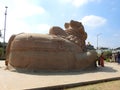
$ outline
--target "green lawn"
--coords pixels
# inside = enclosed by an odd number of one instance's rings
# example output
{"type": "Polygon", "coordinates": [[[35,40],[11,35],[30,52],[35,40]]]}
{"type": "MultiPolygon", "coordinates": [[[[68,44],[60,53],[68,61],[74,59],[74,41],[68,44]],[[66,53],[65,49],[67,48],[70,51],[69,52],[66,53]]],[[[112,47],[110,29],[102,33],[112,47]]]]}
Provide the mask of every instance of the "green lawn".
{"type": "Polygon", "coordinates": [[[116,81],[105,82],[91,85],[81,86],[67,89],[63,89],[66,90],[120,90],[120,80],[116,80],[116,81]]]}

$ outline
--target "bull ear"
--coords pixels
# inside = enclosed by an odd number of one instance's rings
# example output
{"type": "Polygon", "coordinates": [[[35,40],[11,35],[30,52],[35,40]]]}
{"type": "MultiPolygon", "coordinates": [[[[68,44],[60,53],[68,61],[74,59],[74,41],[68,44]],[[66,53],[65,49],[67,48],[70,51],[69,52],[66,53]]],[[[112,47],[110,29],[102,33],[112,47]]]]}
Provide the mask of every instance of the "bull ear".
{"type": "Polygon", "coordinates": [[[64,25],[65,29],[69,29],[70,25],[69,23],[65,23],[64,25]]]}

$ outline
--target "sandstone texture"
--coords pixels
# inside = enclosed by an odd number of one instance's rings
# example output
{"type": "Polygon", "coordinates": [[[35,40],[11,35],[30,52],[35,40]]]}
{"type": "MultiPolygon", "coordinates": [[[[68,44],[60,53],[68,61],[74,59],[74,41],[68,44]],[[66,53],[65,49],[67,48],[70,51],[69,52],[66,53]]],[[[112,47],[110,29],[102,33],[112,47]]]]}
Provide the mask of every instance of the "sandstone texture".
{"type": "Polygon", "coordinates": [[[72,20],[68,23],[65,23],[65,30],[57,26],[50,28],[49,34],[43,34],[27,33],[23,33],[16,35],[11,36],[11,37],[9,40],[8,45],[6,49],[7,53],[6,54],[6,63],[7,67],[12,66],[15,68],[18,68],[32,70],[54,71],[62,71],[79,70],[95,67],[96,57],[97,55],[95,51],[87,51],[86,48],[85,40],[87,39],[87,33],[86,33],[82,24],[83,23],[76,21],[72,20]]]}

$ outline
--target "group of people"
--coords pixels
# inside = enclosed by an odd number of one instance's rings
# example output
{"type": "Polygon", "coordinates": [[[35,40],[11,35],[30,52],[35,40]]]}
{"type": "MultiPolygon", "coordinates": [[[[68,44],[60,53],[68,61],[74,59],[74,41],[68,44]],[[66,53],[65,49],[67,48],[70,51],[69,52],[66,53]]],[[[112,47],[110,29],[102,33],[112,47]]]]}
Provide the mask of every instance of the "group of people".
{"type": "MultiPolygon", "coordinates": [[[[116,62],[119,64],[120,64],[120,52],[116,52],[118,53],[113,53],[111,59],[111,61],[116,62]]],[[[100,53],[102,54],[98,57],[98,65],[104,67],[104,59],[105,61],[104,53],[100,53]]]]}
{"type": "Polygon", "coordinates": [[[120,52],[116,52],[118,53],[112,53],[112,55],[111,62],[118,62],[116,63],[120,64],[120,52]]]}

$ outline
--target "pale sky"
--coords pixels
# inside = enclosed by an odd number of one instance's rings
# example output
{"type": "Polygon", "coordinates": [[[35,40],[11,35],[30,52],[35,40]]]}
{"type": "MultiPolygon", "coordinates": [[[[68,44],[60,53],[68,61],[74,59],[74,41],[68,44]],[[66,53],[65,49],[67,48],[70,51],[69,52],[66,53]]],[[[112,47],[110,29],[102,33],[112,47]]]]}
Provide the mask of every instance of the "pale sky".
{"type": "MultiPolygon", "coordinates": [[[[6,42],[7,42],[12,34],[16,34],[24,32],[33,33],[38,33],[47,34],[51,26],[59,26],[64,29],[64,24],[65,22],[69,22],[71,20],[81,21],[83,24],[88,35],[88,37],[86,41],[86,43],[89,42],[96,47],[97,43],[97,35],[100,34],[98,37],[98,43],[99,47],[106,47],[113,48],[120,47],[120,37],[119,39],[120,33],[120,25],[119,21],[120,11],[119,12],[120,7],[119,2],[120,4],[120,0],[0,0],[0,30],[2,30],[2,34],[3,34],[4,26],[5,10],[5,6],[8,6],[7,12],[6,33],[6,42]]],[[[3,39],[4,38],[0,38],[1,43],[3,39]]]]}

